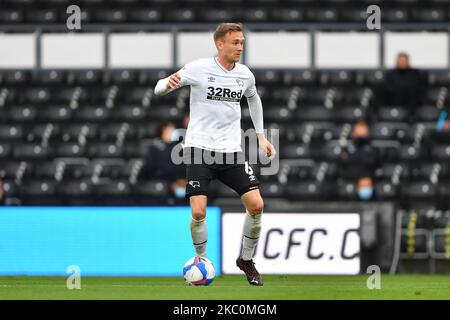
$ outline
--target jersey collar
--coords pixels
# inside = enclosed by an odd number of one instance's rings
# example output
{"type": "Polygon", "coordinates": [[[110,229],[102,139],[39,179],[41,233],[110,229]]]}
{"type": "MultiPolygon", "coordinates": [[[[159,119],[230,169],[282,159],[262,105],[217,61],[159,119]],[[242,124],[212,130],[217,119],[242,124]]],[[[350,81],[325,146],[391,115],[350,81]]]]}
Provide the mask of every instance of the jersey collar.
{"type": "Polygon", "coordinates": [[[215,56],[214,59],[215,63],[225,72],[228,73],[233,71],[233,69],[234,71],[236,67],[236,63],[234,63],[234,67],[230,70],[228,70],[221,65],[217,58],[217,56],[215,56]]]}

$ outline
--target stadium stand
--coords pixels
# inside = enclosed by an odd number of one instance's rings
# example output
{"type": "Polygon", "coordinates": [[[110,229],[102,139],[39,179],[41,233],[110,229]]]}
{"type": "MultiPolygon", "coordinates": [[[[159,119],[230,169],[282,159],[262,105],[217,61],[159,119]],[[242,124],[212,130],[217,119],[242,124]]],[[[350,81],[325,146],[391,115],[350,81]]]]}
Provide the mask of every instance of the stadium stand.
{"type": "MultiPolygon", "coordinates": [[[[443,110],[450,114],[450,73],[446,68],[422,70],[425,76],[423,103],[412,111],[400,106],[382,104],[381,93],[386,69],[278,69],[252,68],[263,104],[265,127],[278,129],[280,134],[280,169],[276,175],[260,176],[262,194],[266,202],[282,203],[363,202],[358,198],[356,181],[342,177],[342,156],[351,141],[352,126],[359,120],[365,120],[370,126],[370,142],[381,157],[373,177],[375,191],[372,201],[394,203],[401,222],[400,258],[405,261],[449,260],[450,202],[450,132],[436,133],[436,123],[443,110]]],[[[169,179],[147,179],[144,173],[145,158],[150,145],[157,137],[157,127],[168,119],[181,128],[183,116],[189,109],[189,89],[182,89],[164,97],[154,96],[153,89],[157,80],[167,76],[177,69],[44,69],[40,67],[32,69],[0,69],[0,173],[7,205],[115,206],[138,205],[174,205],[169,179]]],[[[175,24],[189,26],[193,23],[213,25],[223,21],[242,21],[255,27],[277,23],[289,29],[289,25],[328,24],[335,26],[365,24],[368,5],[375,4],[382,8],[382,21],[399,25],[429,23],[431,27],[442,24],[446,33],[450,16],[450,3],[446,0],[359,0],[252,0],[243,2],[236,0],[2,0],[0,4],[0,26],[13,33],[23,27],[28,31],[42,27],[65,27],[67,5],[80,4],[83,24],[95,27],[136,25],[137,29],[150,25],[175,24]]],[[[233,191],[219,183],[212,183],[209,204],[235,204],[240,202],[233,191]]],[[[246,101],[242,100],[242,129],[253,127],[246,101]]],[[[399,271],[411,271],[404,264],[399,271]]]]}
{"type": "MultiPolygon", "coordinates": [[[[24,204],[39,204],[52,198],[55,204],[71,204],[72,197],[62,185],[80,185],[76,197],[86,196],[85,203],[95,205],[97,196],[103,204],[109,198],[129,197],[128,203],[138,203],[145,200],[132,190],[140,190],[142,183],[149,184],[141,176],[142,163],[149,141],[156,136],[156,125],[169,119],[181,125],[182,116],[188,108],[188,97],[183,90],[166,97],[155,97],[152,93],[157,70],[72,71],[68,70],[50,70],[34,73],[18,70],[0,71],[0,112],[1,116],[0,135],[1,174],[4,178],[6,195],[20,198],[24,204]],[[103,179],[108,179],[111,184],[105,188],[103,179]],[[94,192],[82,192],[92,188],[94,192]]],[[[371,85],[369,79],[382,70],[366,71],[308,71],[312,79],[307,85],[300,79],[302,71],[286,70],[258,70],[255,74],[264,103],[266,127],[280,127],[281,169],[277,176],[260,177],[264,180],[263,191],[267,197],[321,200],[357,200],[354,186],[349,182],[338,180],[337,171],[342,167],[339,158],[350,138],[350,130],[354,122],[365,118],[371,125],[371,143],[382,155],[382,166],[377,169],[375,177],[376,187],[375,200],[396,199],[407,209],[415,201],[429,202],[438,209],[449,209],[448,187],[450,179],[450,148],[447,144],[426,138],[435,130],[438,114],[448,105],[440,100],[440,92],[446,88],[434,80],[443,75],[441,71],[428,71],[427,104],[420,107],[409,117],[406,111],[397,107],[380,105],[377,101],[377,85],[371,85]],[[345,189],[336,188],[337,183],[345,184],[345,189]]],[[[252,128],[248,109],[243,102],[242,128],[252,128]]],[[[157,197],[164,202],[165,182],[154,182],[160,186],[161,195],[157,197]]],[[[222,197],[235,196],[218,188],[215,196],[222,197]]]]}

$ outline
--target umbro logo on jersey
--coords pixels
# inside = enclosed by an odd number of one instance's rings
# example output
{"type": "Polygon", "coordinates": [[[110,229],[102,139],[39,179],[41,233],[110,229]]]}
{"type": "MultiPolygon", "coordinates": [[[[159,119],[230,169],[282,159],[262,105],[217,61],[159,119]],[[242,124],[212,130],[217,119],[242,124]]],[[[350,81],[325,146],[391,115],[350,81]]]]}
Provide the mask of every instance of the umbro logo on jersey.
{"type": "Polygon", "coordinates": [[[241,79],[236,79],[237,84],[241,87],[245,86],[244,85],[244,81],[240,80],[241,79]]]}
{"type": "Polygon", "coordinates": [[[193,188],[200,187],[200,182],[198,181],[189,181],[189,183],[193,188]]]}
{"type": "Polygon", "coordinates": [[[215,82],[216,78],[215,80],[215,77],[208,77],[208,82],[215,82]]]}
{"type": "Polygon", "coordinates": [[[222,88],[208,87],[207,99],[212,100],[224,101],[233,102],[240,102],[242,95],[242,90],[236,91],[232,91],[231,89],[227,88],[222,88]]]}

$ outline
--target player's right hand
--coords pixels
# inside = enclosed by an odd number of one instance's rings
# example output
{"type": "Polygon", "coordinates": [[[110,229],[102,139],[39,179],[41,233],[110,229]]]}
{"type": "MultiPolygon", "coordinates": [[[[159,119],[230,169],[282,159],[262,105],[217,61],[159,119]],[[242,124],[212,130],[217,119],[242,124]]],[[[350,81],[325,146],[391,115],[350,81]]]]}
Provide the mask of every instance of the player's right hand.
{"type": "Polygon", "coordinates": [[[175,73],[169,76],[169,80],[167,84],[167,88],[169,89],[173,89],[177,87],[178,87],[181,81],[181,76],[177,73],[175,73]]]}

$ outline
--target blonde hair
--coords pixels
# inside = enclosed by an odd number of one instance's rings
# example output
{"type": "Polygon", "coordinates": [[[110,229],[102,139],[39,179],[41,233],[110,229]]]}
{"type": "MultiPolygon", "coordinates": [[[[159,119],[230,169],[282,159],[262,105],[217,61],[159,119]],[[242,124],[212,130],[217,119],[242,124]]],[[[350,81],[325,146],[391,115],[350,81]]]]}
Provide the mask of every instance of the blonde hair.
{"type": "Polygon", "coordinates": [[[214,40],[215,42],[223,37],[230,32],[243,32],[243,27],[242,23],[220,23],[217,27],[214,33],[214,40]]]}

